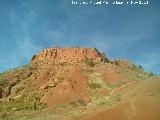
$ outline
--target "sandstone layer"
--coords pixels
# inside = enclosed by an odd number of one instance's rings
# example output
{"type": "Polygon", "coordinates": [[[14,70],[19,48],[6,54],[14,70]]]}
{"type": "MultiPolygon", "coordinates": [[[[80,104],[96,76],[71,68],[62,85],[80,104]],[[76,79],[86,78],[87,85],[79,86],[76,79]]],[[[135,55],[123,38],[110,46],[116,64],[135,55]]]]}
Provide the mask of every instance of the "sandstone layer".
{"type": "Polygon", "coordinates": [[[31,60],[31,62],[35,62],[43,60],[48,60],[58,62],[79,62],[83,61],[87,59],[91,59],[97,61],[101,61],[102,57],[101,58],[101,53],[95,48],[48,48],[50,49],[45,49],[41,52],[36,55],[33,56],[31,60]]]}

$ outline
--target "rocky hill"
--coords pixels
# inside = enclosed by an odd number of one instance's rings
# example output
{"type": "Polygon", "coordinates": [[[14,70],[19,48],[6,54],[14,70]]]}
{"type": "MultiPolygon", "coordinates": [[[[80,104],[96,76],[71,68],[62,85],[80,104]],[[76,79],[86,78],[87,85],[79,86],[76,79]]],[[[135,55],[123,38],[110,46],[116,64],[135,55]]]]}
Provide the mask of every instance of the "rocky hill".
{"type": "Polygon", "coordinates": [[[35,62],[43,60],[48,60],[56,62],[78,62],[83,61],[87,59],[91,59],[97,61],[101,61],[101,53],[95,48],[51,48],[49,49],[45,49],[40,53],[36,55],[33,56],[31,62],[35,62]]]}
{"type": "Polygon", "coordinates": [[[109,60],[107,56],[101,53],[95,48],[49,48],[51,49],[46,49],[39,53],[33,56],[29,64],[0,73],[0,120],[54,120],[107,120],[105,119],[114,120],[154,120],[159,120],[160,116],[160,78],[150,73],[145,72],[142,68],[132,63],[125,60],[109,60]]]}

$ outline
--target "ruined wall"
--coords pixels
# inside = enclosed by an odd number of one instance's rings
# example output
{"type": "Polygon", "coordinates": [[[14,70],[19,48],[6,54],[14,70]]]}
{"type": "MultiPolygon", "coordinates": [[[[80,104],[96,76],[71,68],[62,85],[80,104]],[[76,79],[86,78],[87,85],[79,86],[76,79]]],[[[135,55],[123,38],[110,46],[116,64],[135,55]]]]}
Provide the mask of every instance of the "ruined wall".
{"type": "Polygon", "coordinates": [[[88,59],[92,59],[96,61],[101,61],[101,56],[100,52],[96,51],[98,50],[94,48],[51,48],[49,49],[45,49],[41,52],[38,54],[33,56],[31,60],[31,62],[34,62],[42,60],[48,60],[58,62],[78,62],[88,59]]]}

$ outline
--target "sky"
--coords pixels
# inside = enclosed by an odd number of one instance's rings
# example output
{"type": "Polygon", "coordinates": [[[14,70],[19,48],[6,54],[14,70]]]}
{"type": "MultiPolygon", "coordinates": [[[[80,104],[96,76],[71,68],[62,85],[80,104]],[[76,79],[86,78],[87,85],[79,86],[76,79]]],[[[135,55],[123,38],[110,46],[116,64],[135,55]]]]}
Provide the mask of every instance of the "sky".
{"type": "MultiPolygon", "coordinates": [[[[33,55],[39,52],[45,48],[58,47],[95,47],[101,51],[106,53],[107,56],[112,59],[125,59],[131,61],[137,65],[141,65],[146,71],[152,72],[160,74],[160,0],[149,0],[149,5],[73,5],[71,0],[0,0],[0,73],[8,69],[27,64],[30,60],[33,55]]],[[[74,0],[75,1],[81,2],[82,0],[74,0]]],[[[101,0],[92,0],[95,2],[101,0]]],[[[112,0],[108,0],[109,2],[114,1],[112,0]]],[[[90,1],[88,0],[84,0],[82,1],[90,1]]]]}

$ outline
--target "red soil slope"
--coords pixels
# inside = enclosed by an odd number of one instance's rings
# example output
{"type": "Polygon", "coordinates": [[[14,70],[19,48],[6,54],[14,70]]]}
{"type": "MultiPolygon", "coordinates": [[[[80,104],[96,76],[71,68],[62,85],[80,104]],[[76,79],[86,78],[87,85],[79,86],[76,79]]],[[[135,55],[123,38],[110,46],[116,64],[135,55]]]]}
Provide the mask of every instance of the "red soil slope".
{"type": "Polygon", "coordinates": [[[160,79],[153,79],[151,80],[145,81],[145,82],[139,85],[133,90],[131,92],[122,102],[115,106],[107,110],[102,110],[98,112],[95,112],[91,114],[88,114],[78,118],[74,118],[74,119],[79,120],[159,120],[160,118],[160,79]]]}

